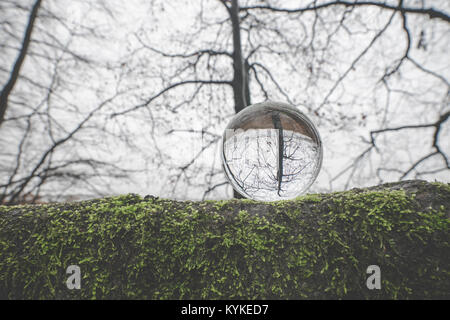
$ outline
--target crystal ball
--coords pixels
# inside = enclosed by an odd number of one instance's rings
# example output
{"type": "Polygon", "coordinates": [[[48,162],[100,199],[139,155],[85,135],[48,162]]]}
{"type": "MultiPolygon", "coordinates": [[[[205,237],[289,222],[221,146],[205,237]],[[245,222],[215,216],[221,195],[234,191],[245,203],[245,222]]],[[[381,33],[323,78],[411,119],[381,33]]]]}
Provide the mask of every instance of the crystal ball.
{"type": "Polygon", "coordinates": [[[278,102],[265,102],[249,106],[234,116],[223,133],[221,154],[223,167],[229,181],[237,192],[247,198],[263,201],[271,201],[292,199],[304,193],[309,188],[316,178],[320,170],[322,161],[322,143],[317,129],[308,117],[293,106],[278,102]]]}

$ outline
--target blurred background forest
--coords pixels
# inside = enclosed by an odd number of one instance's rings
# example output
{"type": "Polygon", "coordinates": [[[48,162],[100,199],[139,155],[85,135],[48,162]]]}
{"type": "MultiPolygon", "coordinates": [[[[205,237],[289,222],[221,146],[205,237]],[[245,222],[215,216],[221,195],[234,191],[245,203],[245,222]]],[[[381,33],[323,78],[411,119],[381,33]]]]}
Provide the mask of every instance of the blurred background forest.
{"type": "Polygon", "coordinates": [[[407,179],[450,182],[450,101],[449,86],[450,64],[450,1],[438,0],[335,1],[331,0],[189,0],[164,1],[160,0],[0,0],[0,203],[68,201],[134,192],[176,199],[221,199],[233,197],[233,192],[224,175],[219,154],[221,135],[233,115],[249,104],[272,100],[285,102],[295,106],[310,117],[320,132],[324,147],[323,168],[309,192],[329,192],[407,179]]]}

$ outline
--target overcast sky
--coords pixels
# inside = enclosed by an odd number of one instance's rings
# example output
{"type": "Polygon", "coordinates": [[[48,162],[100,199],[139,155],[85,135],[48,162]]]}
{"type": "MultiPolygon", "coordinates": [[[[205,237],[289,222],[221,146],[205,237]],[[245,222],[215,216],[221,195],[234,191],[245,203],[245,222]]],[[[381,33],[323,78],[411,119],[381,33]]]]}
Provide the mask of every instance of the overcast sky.
{"type": "MultiPolygon", "coordinates": [[[[101,134],[92,128],[85,130],[76,137],[83,142],[75,150],[68,148],[59,155],[62,159],[74,152],[78,155],[89,155],[100,160],[106,159],[132,171],[130,181],[102,178],[108,187],[104,194],[135,193],[182,199],[201,199],[209,186],[225,181],[219,155],[219,137],[234,114],[233,96],[229,88],[204,90],[190,103],[182,104],[195,89],[188,86],[157,98],[147,107],[112,119],[111,114],[129,109],[142,103],[171,82],[163,78],[173,73],[180,65],[147,48],[151,47],[170,54],[184,54],[205,48],[214,41],[228,51],[232,52],[231,27],[225,22],[222,29],[212,25],[229,17],[220,1],[114,1],[78,1],[44,1],[43,7],[61,17],[65,24],[54,22],[46,23],[42,17],[33,35],[39,40],[41,30],[51,30],[55,37],[78,55],[96,62],[94,67],[68,63],[58,76],[69,84],[58,92],[68,100],[75,102],[84,113],[119,90],[122,94],[98,114],[91,124],[98,129],[103,123],[110,134],[101,134]],[[180,174],[179,168],[189,163],[198,150],[202,150],[202,142],[209,145],[186,174],[180,174]],[[200,134],[185,131],[200,131],[203,127],[210,137],[202,141],[200,134]],[[133,147],[114,137],[127,136],[133,147]],[[87,35],[87,28],[93,28],[95,35],[87,35]],[[70,35],[67,30],[72,30],[76,35],[70,35]]],[[[412,40],[410,55],[429,71],[440,75],[435,78],[407,61],[389,81],[390,91],[380,82],[379,74],[401,57],[405,49],[405,36],[400,15],[394,16],[392,24],[352,69],[351,64],[364,50],[376,34],[390,19],[392,12],[383,12],[378,8],[358,8],[350,14],[346,30],[342,27],[331,39],[330,49],[323,54],[317,50],[314,55],[306,51],[290,52],[281,60],[261,50],[253,59],[267,67],[295,106],[310,117],[317,126],[323,140],[324,154],[322,170],[309,192],[327,192],[397,180],[416,161],[430,152],[434,127],[395,131],[378,136],[379,148],[371,150],[360,162],[354,160],[367,149],[371,131],[391,127],[432,123],[450,109],[448,97],[450,30],[448,23],[410,15],[407,20],[412,40]],[[426,34],[427,50],[418,48],[421,33],[426,34]],[[321,106],[328,94],[329,102],[321,106]],[[313,71],[308,75],[309,63],[313,71]]],[[[255,16],[280,30],[287,37],[304,37],[303,44],[311,40],[310,32],[315,20],[313,13],[303,15],[301,20],[256,12],[255,16]]],[[[434,156],[421,164],[406,177],[450,182],[450,170],[436,170],[445,166],[441,156],[434,156]]],[[[44,82],[50,81],[50,65],[45,65],[37,58],[28,57],[21,73],[44,82]]],[[[319,25],[314,45],[318,48],[341,16],[324,10],[319,17],[331,22],[329,31],[319,25]]],[[[248,54],[257,43],[263,44],[275,37],[270,33],[247,38],[247,32],[242,32],[243,52],[248,54]]],[[[52,114],[64,127],[74,126],[80,118],[60,107],[52,114]]],[[[405,6],[435,7],[449,14],[450,1],[405,1],[405,6]]],[[[5,82],[17,51],[3,48],[1,82],[5,82]]],[[[442,125],[439,136],[441,152],[450,156],[450,120],[442,125]]],[[[231,78],[232,65],[225,60],[216,60],[214,75],[217,79],[231,78]]],[[[228,198],[233,194],[230,185],[224,185],[207,194],[207,198],[228,198]]],[[[252,104],[266,100],[255,79],[251,79],[252,104]]],[[[28,14],[24,9],[14,17],[16,31],[21,36],[28,14]]],[[[276,7],[295,8],[305,1],[268,1],[276,7]]],[[[286,97],[270,84],[269,100],[288,102],[286,97]]],[[[94,196],[81,185],[68,188],[64,195],[76,194],[94,196]]],[[[17,48],[18,42],[11,40],[3,28],[0,38],[17,48]]],[[[16,144],[3,140],[3,149],[17,150],[16,144]]],[[[46,138],[35,137],[30,144],[45,145],[46,138]]],[[[241,1],[241,6],[266,3],[264,1],[241,1]]],[[[33,92],[33,88],[21,83],[17,89],[33,92]]],[[[34,1],[18,1],[28,8],[34,1]]],[[[45,190],[49,195],[55,187],[53,183],[45,190]]],[[[8,9],[5,16],[12,17],[14,10],[8,9]]],[[[53,58],[59,56],[48,49],[47,53],[53,58]]],[[[20,114],[16,107],[9,115],[20,114]]],[[[198,75],[211,74],[201,69],[198,75]]]]}

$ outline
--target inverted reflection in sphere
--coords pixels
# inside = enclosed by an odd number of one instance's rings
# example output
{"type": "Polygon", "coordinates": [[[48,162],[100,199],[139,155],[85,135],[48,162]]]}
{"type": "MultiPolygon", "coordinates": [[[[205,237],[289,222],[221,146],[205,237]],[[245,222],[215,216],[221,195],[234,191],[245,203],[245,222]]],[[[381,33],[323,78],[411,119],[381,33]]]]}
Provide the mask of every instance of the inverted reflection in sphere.
{"type": "Polygon", "coordinates": [[[270,201],[292,199],[304,193],[315,180],[320,170],[322,159],[322,144],[317,130],[311,121],[302,113],[294,107],[283,103],[275,102],[266,102],[246,107],[233,118],[225,130],[222,141],[222,161],[227,177],[235,190],[244,196],[255,200],[270,201]]]}

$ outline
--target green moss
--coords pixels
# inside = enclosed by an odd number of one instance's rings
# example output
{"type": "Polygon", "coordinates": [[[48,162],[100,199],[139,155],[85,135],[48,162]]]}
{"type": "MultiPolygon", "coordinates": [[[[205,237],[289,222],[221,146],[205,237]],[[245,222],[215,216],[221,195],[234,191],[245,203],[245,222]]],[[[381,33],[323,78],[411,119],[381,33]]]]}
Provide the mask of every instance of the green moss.
{"type": "Polygon", "coordinates": [[[144,199],[134,194],[75,203],[0,207],[0,298],[21,299],[307,299],[327,298],[340,299],[360,298],[365,299],[450,298],[450,222],[449,218],[450,192],[448,185],[440,184],[417,183],[413,192],[396,188],[360,189],[331,194],[309,195],[294,200],[268,203],[247,200],[180,202],[161,199],[144,199]],[[365,284],[367,277],[366,268],[373,263],[381,267],[382,290],[368,290],[365,284]],[[81,290],[69,290],[66,286],[66,268],[73,264],[80,266],[82,275],[81,290]]]}
{"type": "Polygon", "coordinates": [[[296,200],[301,201],[320,202],[322,199],[321,195],[317,194],[306,194],[308,195],[301,196],[297,198],[296,199],[296,200]]]}
{"type": "Polygon", "coordinates": [[[446,184],[437,182],[432,182],[431,185],[436,186],[437,186],[438,190],[441,192],[450,193],[450,184],[446,184]]]}

